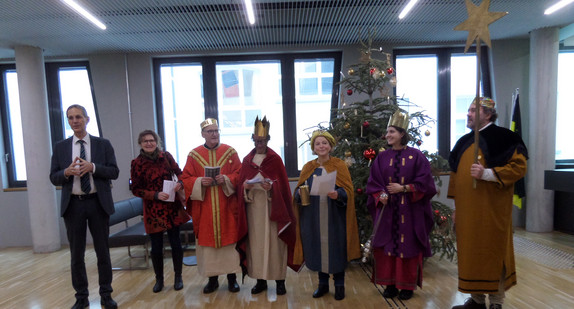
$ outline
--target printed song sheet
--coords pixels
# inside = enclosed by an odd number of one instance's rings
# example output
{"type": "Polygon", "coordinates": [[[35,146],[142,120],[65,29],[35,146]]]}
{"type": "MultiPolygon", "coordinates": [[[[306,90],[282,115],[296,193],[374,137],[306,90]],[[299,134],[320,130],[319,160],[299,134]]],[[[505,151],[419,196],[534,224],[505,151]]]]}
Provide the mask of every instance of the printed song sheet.
{"type": "Polygon", "coordinates": [[[326,195],[335,189],[335,185],[336,181],[337,171],[334,171],[330,173],[324,173],[320,176],[314,177],[313,182],[311,188],[310,195],[318,196],[319,195],[326,195]]]}

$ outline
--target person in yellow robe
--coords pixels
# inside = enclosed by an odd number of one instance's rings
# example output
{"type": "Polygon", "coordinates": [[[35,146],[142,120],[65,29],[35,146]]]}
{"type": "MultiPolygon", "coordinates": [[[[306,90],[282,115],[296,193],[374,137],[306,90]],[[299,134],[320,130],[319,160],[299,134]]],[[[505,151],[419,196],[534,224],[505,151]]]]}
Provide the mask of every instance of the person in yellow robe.
{"type": "Polygon", "coordinates": [[[240,289],[236,279],[236,273],[241,271],[239,255],[235,248],[238,240],[237,214],[238,208],[236,189],[241,163],[236,150],[229,145],[221,144],[219,140],[219,130],[217,120],[209,118],[201,123],[201,134],[205,140],[205,144],[195,148],[190,152],[181,177],[183,181],[187,204],[187,210],[191,212],[196,238],[196,251],[198,270],[198,274],[209,277],[209,281],[202,291],[206,294],[214,292],[219,286],[218,275],[227,274],[229,292],[238,292],[240,289]]]}
{"type": "Polygon", "coordinates": [[[315,130],[312,135],[310,145],[313,152],[318,157],[304,164],[295,189],[293,200],[293,208],[297,224],[293,263],[297,265],[305,264],[310,270],[318,272],[318,287],[313,294],[314,299],[321,297],[329,292],[329,278],[332,273],[335,287],[334,299],[339,300],[345,299],[345,289],[344,282],[345,272],[348,262],[361,257],[354,198],[354,190],[350,173],[344,161],[330,155],[335,143],[335,139],[329,132],[322,130],[315,130]],[[327,193],[313,194],[313,185],[317,178],[337,171],[334,189],[327,193]],[[309,206],[301,195],[301,186],[306,186],[310,189],[309,206]]]}
{"type": "Polygon", "coordinates": [[[481,109],[478,122],[476,118],[477,105],[475,101],[470,105],[467,116],[467,127],[474,130],[460,138],[451,152],[449,159],[451,171],[448,193],[448,197],[455,200],[455,225],[457,241],[458,263],[458,291],[472,295],[463,305],[454,306],[453,309],[486,309],[486,294],[489,295],[489,309],[501,309],[506,291],[517,283],[514,256],[512,228],[512,204],[514,189],[514,183],[526,175],[528,156],[526,146],[518,134],[494,124],[498,116],[495,107],[495,103],[491,98],[481,97],[477,102],[481,109]],[[479,130],[478,162],[475,162],[474,148],[476,144],[474,136],[476,128],[479,130]]]}

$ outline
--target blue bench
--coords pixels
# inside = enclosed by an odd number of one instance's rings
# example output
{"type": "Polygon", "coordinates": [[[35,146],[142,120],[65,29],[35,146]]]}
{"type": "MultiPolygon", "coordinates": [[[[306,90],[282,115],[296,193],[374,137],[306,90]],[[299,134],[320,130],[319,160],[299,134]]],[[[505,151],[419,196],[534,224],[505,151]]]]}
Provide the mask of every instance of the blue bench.
{"type": "Polygon", "coordinates": [[[139,217],[143,216],[143,202],[141,198],[137,197],[133,197],[125,200],[119,201],[114,203],[115,213],[110,216],[109,223],[109,227],[123,223],[125,227],[121,230],[109,236],[109,248],[123,247],[127,247],[130,260],[130,268],[113,267],[112,270],[122,270],[127,269],[131,270],[136,269],[145,269],[149,268],[149,261],[148,246],[149,238],[145,231],[144,222],[140,220],[140,221],[130,226],[128,221],[133,218],[139,217]],[[131,252],[131,247],[140,245],[144,247],[145,253],[141,256],[133,256],[131,252]],[[146,267],[132,267],[131,262],[131,258],[144,258],[146,267]]]}

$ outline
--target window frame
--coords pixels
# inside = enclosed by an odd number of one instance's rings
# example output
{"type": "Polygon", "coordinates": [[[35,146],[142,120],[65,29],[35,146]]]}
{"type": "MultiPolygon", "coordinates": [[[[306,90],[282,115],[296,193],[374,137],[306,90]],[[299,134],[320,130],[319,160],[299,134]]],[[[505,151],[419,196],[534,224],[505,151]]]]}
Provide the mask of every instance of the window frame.
{"type": "MultiPolygon", "coordinates": [[[[89,62],[87,61],[62,61],[60,62],[49,62],[45,63],[45,71],[49,121],[52,145],[66,138],[65,133],[65,122],[67,120],[63,113],[61,102],[60,83],[58,74],[61,68],[83,67],[87,71],[95,114],[89,116],[100,124],[99,117],[89,62]]],[[[15,64],[0,64],[0,110],[3,134],[4,150],[4,162],[7,172],[7,183],[9,188],[21,188],[27,186],[27,181],[17,181],[15,177],[15,163],[13,159],[14,154],[13,150],[12,135],[10,127],[9,112],[7,104],[7,95],[6,82],[4,79],[4,72],[17,69],[15,64]]],[[[101,126],[98,125],[98,132],[101,137],[101,126]]]]}
{"type": "Polygon", "coordinates": [[[7,92],[5,76],[5,72],[9,71],[16,70],[15,64],[0,64],[0,87],[1,92],[0,99],[0,109],[2,126],[4,150],[3,156],[4,160],[3,164],[6,166],[8,187],[13,188],[22,187],[26,187],[26,181],[20,181],[16,180],[16,176],[13,145],[13,136],[10,124],[10,121],[7,98],[7,92]]]}
{"type": "MultiPolygon", "coordinates": [[[[450,148],[451,102],[450,98],[451,92],[451,63],[450,59],[453,54],[464,54],[464,47],[456,47],[454,48],[417,48],[393,49],[393,63],[396,63],[397,56],[436,55],[438,64],[437,71],[438,78],[437,85],[437,100],[438,104],[437,109],[437,120],[436,118],[438,140],[437,142],[439,155],[447,159],[450,154],[450,148]]],[[[491,78],[489,60],[489,52],[487,46],[482,46],[480,51],[481,61],[481,79],[483,96],[491,97],[492,92],[491,87],[491,78]]],[[[470,47],[466,54],[476,54],[476,47],[470,47]]]]}
{"type": "MultiPolygon", "coordinates": [[[[555,168],[558,169],[567,169],[574,168],[574,158],[570,158],[572,159],[555,159],[555,168]]],[[[565,46],[564,43],[560,43],[559,48],[559,53],[565,52],[570,53],[574,53],[574,46],[565,46]]],[[[556,130],[559,130],[558,125],[556,125],[556,130]]]]}
{"type": "Polygon", "coordinates": [[[160,67],[164,64],[181,64],[190,63],[201,64],[202,68],[205,118],[213,118],[218,119],[218,109],[216,65],[219,61],[229,63],[234,62],[267,61],[272,60],[281,62],[281,85],[283,116],[284,150],[284,163],[289,177],[298,177],[300,172],[297,167],[297,133],[292,130],[296,125],[296,116],[295,69],[294,64],[296,60],[307,59],[330,58],[334,59],[332,94],[331,101],[331,119],[337,115],[334,109],[338,108],[340,73],[342,61],[342,51],[333,51],[331,52],[321,52],[278,54],[244,55],[228,55],[197,57],[165,57],[153,59],[153,74],[156,108],[156,125],[159,136],[165,140],[165,129],[163,123],[163,106],[160,67]]]}

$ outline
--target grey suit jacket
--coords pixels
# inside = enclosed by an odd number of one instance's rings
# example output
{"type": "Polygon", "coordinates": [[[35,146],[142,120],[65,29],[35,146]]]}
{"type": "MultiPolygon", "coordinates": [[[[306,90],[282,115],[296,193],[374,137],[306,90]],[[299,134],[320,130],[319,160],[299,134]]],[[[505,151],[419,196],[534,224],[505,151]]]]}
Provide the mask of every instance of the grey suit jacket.
{"type": "MultiPolygon", "coordinates": [[[[113,214],[115,210],[111,190],[112,185],[110,180],[119,178],[119,169],[117,165],[113,147],[107,139],[96,137],[90,135],[90,141],[91,161],[96,167],[96,172],[92,175],[97,192],[97,196],[101,206],[108,215],[113,214]]],[[[70,200],[73,183],[73,177],[64,177],[64,170],[72,163],[72,143],[73,137],[57,142],[53,149],[51,162],[50,179],[53,184],[57,186],[62,186],[61,199],[61,216],[64,216],[70,200]]]]}

